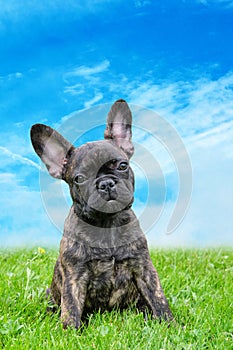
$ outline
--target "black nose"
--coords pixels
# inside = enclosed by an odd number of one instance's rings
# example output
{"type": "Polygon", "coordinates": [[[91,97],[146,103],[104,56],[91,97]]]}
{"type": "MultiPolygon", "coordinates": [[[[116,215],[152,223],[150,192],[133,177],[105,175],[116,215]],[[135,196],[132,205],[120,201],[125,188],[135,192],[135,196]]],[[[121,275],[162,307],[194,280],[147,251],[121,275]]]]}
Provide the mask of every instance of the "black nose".
{"type": "Polygon", "coordinates": [[[97,185],[98,190],[103,193],[108,193],[112,192],[115,188],[116,183],[115,182],[113,179],[109,178],[107,179],[103,179],[98,182],[97,185]]]}

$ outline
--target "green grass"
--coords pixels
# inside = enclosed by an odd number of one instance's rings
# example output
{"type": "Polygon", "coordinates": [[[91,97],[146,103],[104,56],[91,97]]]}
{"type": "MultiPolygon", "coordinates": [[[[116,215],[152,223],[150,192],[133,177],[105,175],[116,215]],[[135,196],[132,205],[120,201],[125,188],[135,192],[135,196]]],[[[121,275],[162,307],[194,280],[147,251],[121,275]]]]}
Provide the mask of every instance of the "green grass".
{"type": "Polygon", "coordinates": [[[222,350],[233,349],[233,266],[233,250],[228,249],[210,250],[156,250],[151,253],[152,259],[159,273],[164,289],[177,322],[168,328],[166,323],[160,323],[150,320],[145,322],[142,314],[138,313],[134,310],[128,310],[122,313],[116,311],[109,313],[91,315],[88,326],[78,331],[72,329],[62,330],[58,314],[53,315],[46,313],[45,289],[50,283],[57,252],[50,250],[31,249],[33,250],[2,251],[0,255],[0,348],[9,349],[101,349],[105,350],[114,349],[151,350],[162,349],[166,350],[197,349],[213,349],[222,350]]]}

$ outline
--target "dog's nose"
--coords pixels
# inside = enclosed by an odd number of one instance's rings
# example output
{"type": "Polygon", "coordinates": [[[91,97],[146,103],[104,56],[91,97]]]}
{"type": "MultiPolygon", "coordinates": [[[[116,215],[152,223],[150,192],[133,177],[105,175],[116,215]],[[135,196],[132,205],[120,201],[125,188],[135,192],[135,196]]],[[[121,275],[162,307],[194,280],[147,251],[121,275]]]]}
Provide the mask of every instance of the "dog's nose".
{"type": "Polygon", "coordinates": [[[104,193],[108,193],[114,190],[116,184],[114,180],[110,178],[106,179],[103,179],[98,182],[97,187],[99,191],[104,193]]]}

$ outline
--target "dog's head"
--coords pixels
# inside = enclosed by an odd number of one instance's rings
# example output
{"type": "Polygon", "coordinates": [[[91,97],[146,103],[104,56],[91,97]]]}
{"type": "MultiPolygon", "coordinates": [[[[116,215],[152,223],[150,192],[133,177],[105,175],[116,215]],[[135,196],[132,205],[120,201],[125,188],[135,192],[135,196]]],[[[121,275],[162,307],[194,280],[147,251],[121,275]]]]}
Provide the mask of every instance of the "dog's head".
{"type": "Polygon", "coordinates": [[[57,132],[48,126],[41,124],[34,124],[31,130],[31,138],[34,149],[46,166],[51,176],[62,179],[68,183],[76,214],[85,221],[98,225],[104,225],[104,219],[123,212],[131,206],[133,201],[134,181],[133,172],[129,165],[129,160],[133,154],[133,146],[131,140],[132,133],[131,131],[132,117],[131,112],[127,104],[124,100],[118,100],[113,105],[108,115],[107,126],[104,135],[105,140],[88,143],[76,148],[57,132]]]}

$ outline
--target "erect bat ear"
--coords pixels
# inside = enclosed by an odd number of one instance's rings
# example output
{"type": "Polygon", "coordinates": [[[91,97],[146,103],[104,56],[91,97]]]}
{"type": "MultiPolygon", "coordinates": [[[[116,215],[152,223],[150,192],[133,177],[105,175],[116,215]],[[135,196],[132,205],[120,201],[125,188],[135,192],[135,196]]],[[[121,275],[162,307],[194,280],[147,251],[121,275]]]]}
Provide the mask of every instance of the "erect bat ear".
{"type": "Polygon", "coordinates": [[[44,163],[46,166],[51,176],[61,179],[62,178],[63,168],[67,162],[68,152],[75,148],[70,142],[69,142],[61,135],[53,129],[48,126],[41,124],[34,124],[31,129],[31,140],[35,151],[44,163]]]}
{"type": "Polygon", "coordinates": [[[106,129],[104,135],[105,139],[110,139],[119,147],[124,151],[129,159],[133,155],[134,149],[131,139],[132,137],[132,132],[131,128],[132,124],[132,115],[127,102],[121,99],[116,101],[112,106],[110,112],[108,113],[107,124],[106,129]]]}

